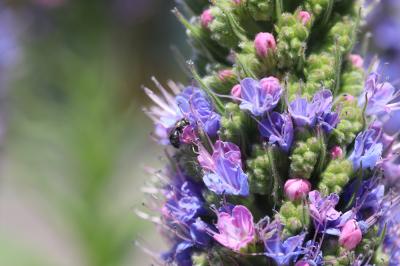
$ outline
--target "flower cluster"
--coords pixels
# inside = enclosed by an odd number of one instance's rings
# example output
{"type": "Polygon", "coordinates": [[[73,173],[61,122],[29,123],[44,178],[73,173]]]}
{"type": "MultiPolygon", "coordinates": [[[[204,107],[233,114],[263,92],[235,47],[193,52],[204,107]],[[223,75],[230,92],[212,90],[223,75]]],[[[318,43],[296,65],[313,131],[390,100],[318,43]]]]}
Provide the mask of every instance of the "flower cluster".
{"type": "Polygon", "coordinates": [[[170,93],[157,82],[162,98],[146,88],[146,92],[157,105],[146,111],[155,123],[155,138],[165,146],[170,163],[165,170],[155,172],[157,178],[149,191],[159,194],[154,209],[161,211],[161,219],[154,218],[171,243],[171,249],[160,257],[162,263],[181,265],[224,265],[230,263],[238,265],[397,265],[399,223],[388,217],[397,217],[396,206],[400,198],[388,188],[396,181],[390,175],[399,172],[397,161],[398,146],[395,137],[384,132],[381,123],[398,108],[396,89],[376,72],[366,73],[361,56],[350,53],[357,29],[358,1],[341,2],[316,0],[292,1],[224,0],[209,4],[205,1],[188,1],[188,6],[196,5],[197,16],[189,21],[175,9],[177,16],[186,27],[196,49],[196,68],[191,68],[197,85],[187,87],[170,83],[170,93]],[[385,237],[387,231],[391,232],[391,236],[385,237]]]}

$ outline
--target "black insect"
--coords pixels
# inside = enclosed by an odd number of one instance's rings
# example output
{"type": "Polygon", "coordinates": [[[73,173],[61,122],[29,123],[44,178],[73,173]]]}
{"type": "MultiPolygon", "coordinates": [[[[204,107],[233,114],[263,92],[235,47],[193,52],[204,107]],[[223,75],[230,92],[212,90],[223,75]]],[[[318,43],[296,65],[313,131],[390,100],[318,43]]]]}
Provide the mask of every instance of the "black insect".
{"type": "Polygon", "coordinates": [[[174,127],[170,132],[169,135],[169,139],[172,146],[178,149],[180,146],[180,136],[182,133],[184,128],[190,124],[188,120],[184,118],[184,119],[177,121],[174,127]]]}

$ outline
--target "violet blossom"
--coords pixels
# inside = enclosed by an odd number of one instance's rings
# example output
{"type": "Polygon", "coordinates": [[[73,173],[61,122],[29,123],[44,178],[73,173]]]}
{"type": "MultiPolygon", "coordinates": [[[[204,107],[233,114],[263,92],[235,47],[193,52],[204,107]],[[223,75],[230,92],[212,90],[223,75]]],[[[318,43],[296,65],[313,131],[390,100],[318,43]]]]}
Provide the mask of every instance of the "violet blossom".
{"type": "Polygon", "coordinates": [[[192,126],[197,127],[200,123],[204,131],[210,136],[215,136],[220,126],[220,120],[221,116],[215,112],[213,105],[211,101],[208,97],[205,92],[195,87],[189,86],[184,89],[176,98],[177,105],[183,114],[189,121],[192,126]]]}
{"type": "Polygon", "coordinates": [[[249,193],[248,177],[244,172],[242,168],[241,156],[239,148],[235,144],[227,142],[217,141],[214,147],[214,150],[212,155],[202,146],[199,147],[199,153],[198,160],[200,164],[206,172],[203,178],[205,185],[212,191],[220,195],[225,194],[247,196],[249,193]]]}
{"type": "Polygon", "coordinates": [[[387,82],[379,82],[379,75],[374,72],[369,75],[365,84],[364,93],[361,94],[358,101],[360,107],[366,105],[366,115],[374,115],[378,116],[386,114],[390,114],[391,112],[399,109],[399,106],[397,102],[393,103],[392,102],[398,95],[395,88],[391,84],[387,82]]]}
{"type": "Polygon", "coordinates": [[[299,255],[303,254],[304,252],[302,248],[303,242],[306,234],[305,233],[287,238],[288,239],[284,240],[280,237],[282,227],[279,223],[275,223],[275,226],[271,225],[270,231],[265,233],[269,236],[264,240],[265,252],[264,254],[268,257],[274,260],[277,265],[287,266],[296,261],[299,255]]]}
{"type": "Polygon", "coordinates": [[[323,230],[327,227],[327,223],[336,221],[341,216],[341,212],[336,211],[335,207],[339,201],[339,196],[333,193],[326,197],[322,197],[318,191],[314,190],[309,193],[309,205],[310,215],[314,222],[316,228],[319,228],[319,230],[323,230]]]}
{"type": "Polygon", "coordinates": [[[292,145],[294,135],[293,128],[293,124],[291,118],[286,114],[282,114],[275,112],[273,112],[261,121],[259,128],[260,132],[262,136],[268,138],[269,144],[277,144],[280,148],[286,152],[288,152],[292,145]]]}
{"type": "Polygon", "coordinates": [[[339,121],[338,114],[331,111],[333,98],[331,91],[327,90],[321,90],[315,94],[311,102],[309,102],[304,98],[298,98],[291,102],[289,106],[289,112],[294,121],[295,125],[300,127],[309,126],[321,125],[324,130],[329,133],[336,126],[339,121]]]}
{"type": "Polygon", "coordinates": [[[361,167],[364,169],[373,168],[381,157],[383,148],[382,144],[377,142],[376,135],[376,131],[373,129],[369,129],[359,134],[356,138],[353,152],[352,153],[349,158],[353,163],[353,166],[355,170],[361,167]]]}
{"type": "Polygon", "coordinates": [[[260,81],[250,78],[246,78],[241,81],[241,99],[240,108],[243,110],[247,110],[251,112],[254,116],[260,116],[267,112],[268,112],[275,108],[279,101],[282,91],[281,87],[278,80],[273,77],[268,77],[260,81]]]}

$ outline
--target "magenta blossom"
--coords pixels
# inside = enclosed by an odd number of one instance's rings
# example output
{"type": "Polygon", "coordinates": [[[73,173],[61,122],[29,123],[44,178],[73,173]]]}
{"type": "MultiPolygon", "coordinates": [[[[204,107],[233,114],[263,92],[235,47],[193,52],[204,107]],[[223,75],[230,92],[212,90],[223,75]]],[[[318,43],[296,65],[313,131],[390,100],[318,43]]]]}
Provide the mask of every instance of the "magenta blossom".
{"type": "Polygon", "coordinates": [[[212,237],[222,245],[235,251],[239,251],[244,248],[255,239],[255,231],[253,217],[250,211],[246,207],[241,205],[236,205],[232,210],[231,214],[224,212],[218,213],[218,221],[216,227],[220,233],[212,232],[211,231],[212,237]]]}

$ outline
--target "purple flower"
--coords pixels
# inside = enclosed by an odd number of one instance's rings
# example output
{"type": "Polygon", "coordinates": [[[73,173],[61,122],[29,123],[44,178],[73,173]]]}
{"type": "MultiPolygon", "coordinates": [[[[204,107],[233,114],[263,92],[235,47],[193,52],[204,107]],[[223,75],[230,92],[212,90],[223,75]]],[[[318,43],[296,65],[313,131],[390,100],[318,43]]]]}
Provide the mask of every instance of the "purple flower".
{"type": "Polygon", "coordinates": [[[318,191],[314,190],[309,193],[309,207],[310,215],[314,221],[315,227],[319,230],[325,230],[327,227],[327,223],[336,221],[341,215],[341,213],[335,210],[335,207],[339,201],[339,196],[333,193],[326,197],[322,197],[318,191]]]}
{"type": "Polygon", "coordinates": [[[160,91],[162,96],[159,96],[151,90],[147,88],[144,88],[145,92],[152,101],[156,104],[148,109],[145,108],[144,111],[153,121],[155,125],[155,129],[154,133],[156,138],[160,144],[167,145],[170,143],[169,138],[169,133],[174,126],[175,126],[176,122],[182,119],[183,115],[178,106],[175,100],[175,96],[179,90],[175,86],[171,86],[172,93],[168,92],[164,87],[159,84],[157,80],[153,79],[156,86],[160,91]]]}
{"type": "Polygon", "coordinates": [[[320,244],[312,240],[306,241],[304,255],[302,259],[295,264],[295,266],[322,266],[324,262],[323,258],[323,254],[320,247],[320,244]]]}
{"type": "Polygon", "coordinates": [[[239,147],[232,143],[224,142],[218,140],[214,146],[213,154],[211,156],[208,152],[201,144],[199,147],[199,153],[198,160],[203,169],[207,172],[203,178],[205,185],[212,191],[218,194],[224,194],[248,196],[249,192],[248,178],[246,174],[243,172],[242,167],[241,155],[239,147]]]}
{"type": "Polygon", "coordinates": [[[172,220],[175,220],[181,223],[187,223],[197,217],[200,213],[204,212],[203,204],[204,204],[199,192],[197,191],[196,184],[186,181],[182,185],[178,191],[174,190],[171,194],[167,195],[168,199],[163,209],[164,216],[172,220]]]}
{"type": "Polygon", "coordinates": [[[398,187],[400,186],[398,181],[400,180],[400,157],[397,155],[389,155],[384,161],[382,164],[382,167],[386,181],[389,186],[398,187]]]}
{"type": "Polygon", "coordinates": [[[227,159],[221,157],[214,161],[215,165],[215,170],[206,174],[203,178],[205,185],[212,191],[219,195],[226,194],[233,195],[248,196],[249,192],[248,177],[243,171],[240,165],[234,163],[228,159],[227,159]]]}
{"type": "Polygon", "coordinates": [[[277,144],[280,148],[286,152],[290,150],[293,140],[293,124],[291,118],[286,114],[280,114],[274,111],[271,115],[267,114],[266,118],[264,118],[259,126],[259,129],[262,136],[268,138],[270,144],[277,144]]]}
{"type": "Polygon", "coordinates": [[[187,226],[189,229],[183,228],[180,233],[181,236],[174,239],[175,244],[172,249],[162,255],[161,258],[167,263],[173,264],[174,263],[179,266],[189,266],[193,265],[192,260],[192,256],[194,249],[207,248],[210,244],[211,240],[210,236],[207,231],[209,230],[209,225],[205,223],[199,219],[187,226]]]}
{"type": "Polygon", "coordinates": [[[295,124],[300,127],[309,126],[314,126],[317,124],[321,125],[324,130],[329,133],[337,124],[339,121],[338,114],[332,111],[331,113],[333,96],[330,90],[321,90],[315,94],[311,103],[309,103],[306,99],[302,98],[298,98],[291,102],[289,106],[289,112],[293,119],[295,124]]]}
{"type": "Polygon", "coordinates": [[[283,265],[281,266],[290,265],[297,260],[298,256],[304,253],[302,249],[303,242],[306,234],[305,233],[295,236],[290,237],[283,241],[280,236],[282,226],[278,222],[274,225],[273,223],[271,230],[267,234],[271,236],[264,240],[265,252],[264,254],[268,257],[272,258],[276,263],[278,265],[283,265]]]}
{"type": "Polygon", "coordinates": [[[251,78],[246,78],[241,81],[241,101],[240,108],[243,110],[247,110],[251,112],[254,116],[260,116],[276,107],[280,99],[281,94],[282,90],[278,80],[273,77],[269,77],[258,81],[251,78]]]}
{"type": "Polygon", "coordinates": [[[386,224],[387,230],[383,244],[383,251],[390,255],[389,266],[396,266],[400,265],[400,244],[399,240],[400,236],[400,209],[398,205],[390,211],[385,217],[386,224]]]}
{"type": "Polygon", "coordinates": [[[215,112],[212,102],[210,100],[204,92],[198,88],[194,87],[186,87],[183,92],[179,94],[176,98],[176,102],[181,111],[184,115],[189,121],[191,125],[196,127],[198,123],[199,123],[206,133],[211,136],[215,136],[220,127],[220,115],[215,112]]]}
{"type": "Polygon", "coordinates": [[[216,225],[219,232],[211,232],[214,239],[222,245],[235,251],[239,251],[244,248],[255,239],[255,231],[253,217],[251,213],[245,206],[237,205],[232,210],[231,214],[224,212],[218,213],[218,221],[216,225]]]}
{"type": "Polygon", "coordinates": [[[359,100],[359,106],[364,106],[367,100],[366,113],[368,115],[381,115],[390,113],[395,110],[399,109],[398,103],[390,103],[397,97],[395,88],[388,82],[378,83],[379,75],[373,71],[369,76],[365,84],[364,93],[360,95],[359,100]]]}
{"type": "Polygon", "coordinates": [[[208,152],[203,146],[199,147],[199,153],[198,160],[201,166],[205,169],[211,171],[215,171],[216,167],[215,166],[215,161],[221,157],[225,159],[230,160],[233,164],[242,166],[241,155],[240,148],[233,143],[217,140],[214,146],[213,154],[211,156],[208,152]]]}
{"type": "Polygon", "coordinates": [[[383,146],[381,143],[377,143],[376,133],[375,129],[369,129],[359,134],[356,138],[353,152],[352,153],[349,158],[353,163],[354,169],[358,169],[361,167],[364,169],[371,168],[375,167],[376,163],[380,158],[382,154],[383,146]]]}

